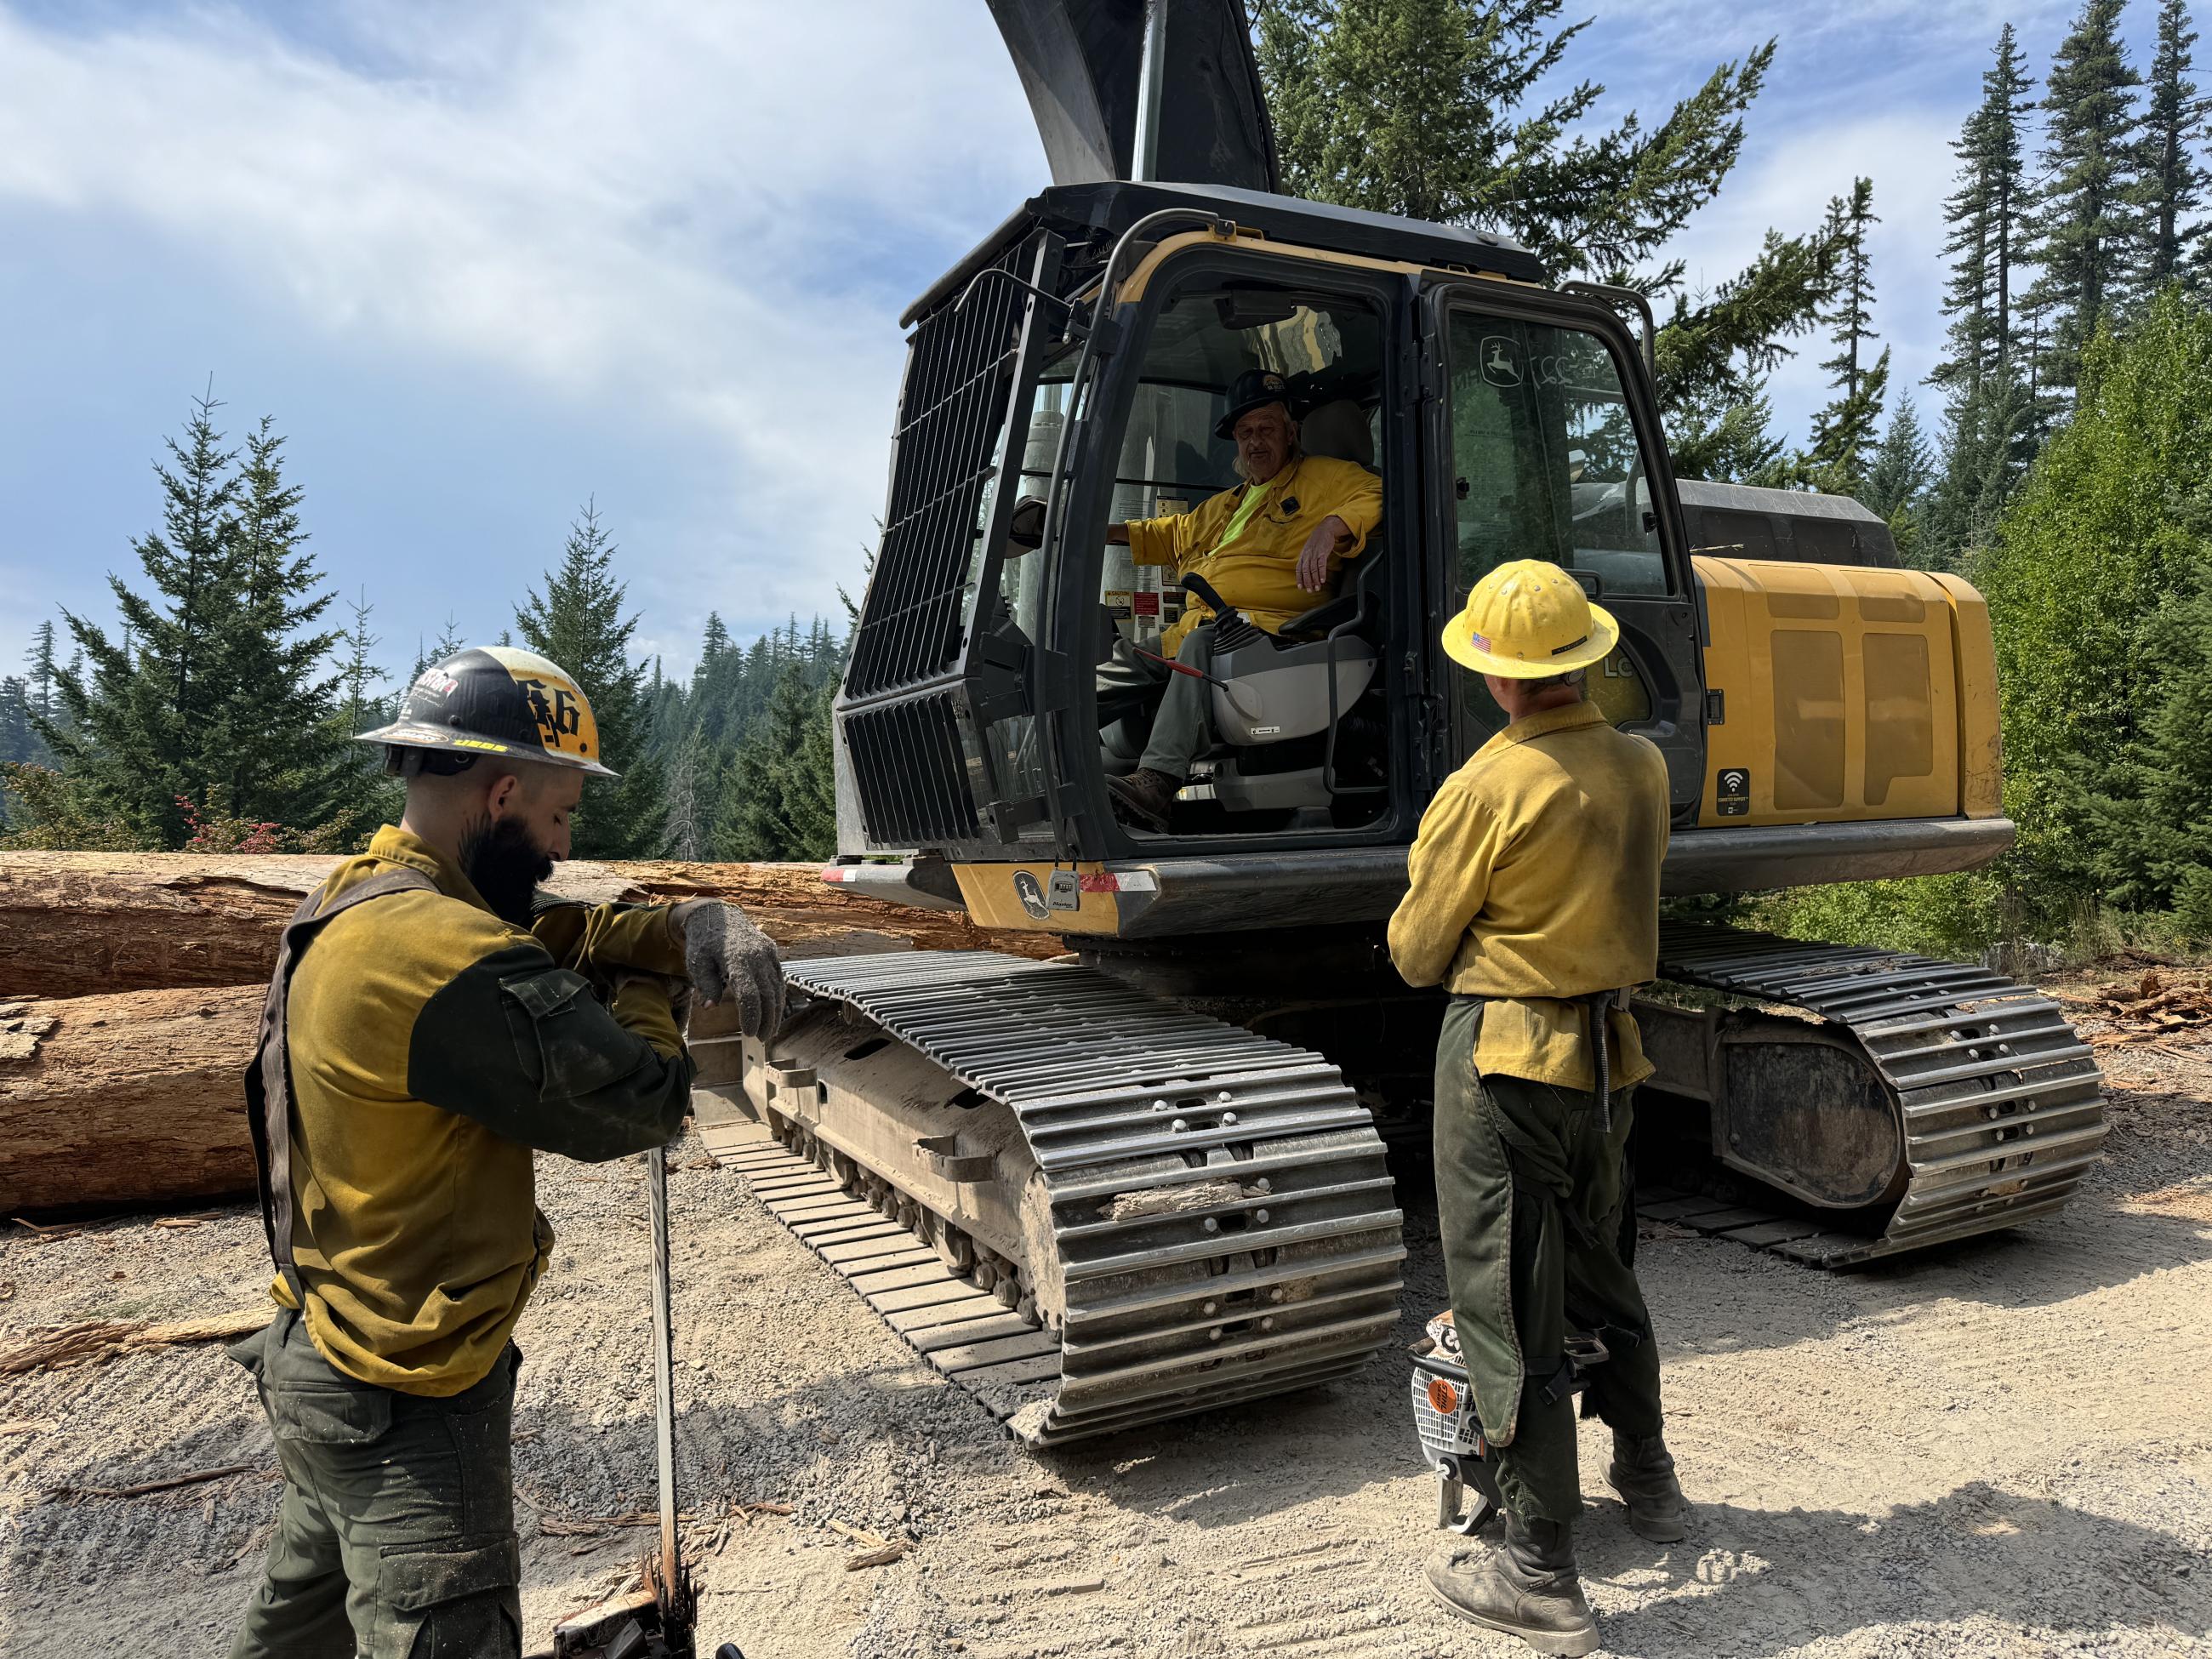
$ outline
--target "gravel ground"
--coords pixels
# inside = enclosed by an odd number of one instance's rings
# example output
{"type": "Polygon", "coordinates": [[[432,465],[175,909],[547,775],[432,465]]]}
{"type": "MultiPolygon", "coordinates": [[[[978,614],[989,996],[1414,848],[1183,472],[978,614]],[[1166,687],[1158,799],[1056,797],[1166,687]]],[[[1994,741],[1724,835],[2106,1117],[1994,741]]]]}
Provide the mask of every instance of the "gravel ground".
{"type": "MultiPolygon", "coordinates": [[[[1610,1651],[1638,1656],[2147,1654],[2211,1651],[2212,1615],[2212,1066],[2133,1043],[2106,1055],[2115,1085],[2111,1158],[2063,1216],[1869,1272],[1826,1276],[1740,1247],[1653,1229],[1642,1262],[1667,1358],[1671,1436],[1695,1510],[1687,1542],[1666,1549],[1637,1540],[1599,1479],[1603,1443],[1586,1424],[1583,1568],[1610,1651]]],[[[703,1589],[702,1641],[738,1640],[752,1659],[857,1656],[1420,1656],[1523,1652],[1443,1617],[1427,1600],[1418,1565],[1435,1545],[1432,1482],[1417,1462],[1401,1359],[1388,1354],[1333,1388],[1042,1457],[1018,1451],[975,1406],[917,1363],[852,1293],[690,1146],[674,1172],[681,1462],[703,1589]],[[860,1548],[831,1522],[914,1544],[896,1565],[848,1571],[860,1548]],[[789,1516],[731,1513],[748,1502],[789,1505],[789,1516]]],[[[269,1441],[245,1376],[209,1345],[0,1379],[0,1654],[220,1654],[256,1580],[278,1492],[269,1441]],[[239,1463],[249,1472],[143,1498],[72,1495],[239,1463]]],[[[541,1200],[562,1233],[550,1276],[523,1322],[516,1457],[529,1630],[614,1588],[648,1534],[606,1522],[653,1505],[644,1202],[637,1167],[545,1164],[541,1200]]],[[[239,1207],[183,1229],[114,1221],[49,1243],[13,1228],[0,1249],[0,1346],[64,1320],[185,1317],[251,1307],[267,1279],[258,1218],[239,1207]]],[[[1407,1340],[1443,1298],[1431,1205],[1408,1191],[1407,1340]]]]}

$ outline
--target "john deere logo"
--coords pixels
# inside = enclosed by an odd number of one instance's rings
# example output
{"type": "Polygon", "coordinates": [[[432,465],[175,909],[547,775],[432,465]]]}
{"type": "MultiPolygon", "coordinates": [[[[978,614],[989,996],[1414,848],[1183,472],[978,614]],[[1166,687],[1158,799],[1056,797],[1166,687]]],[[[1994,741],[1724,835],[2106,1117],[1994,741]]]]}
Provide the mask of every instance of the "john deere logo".
{"type": "Polygon", "coordinates": [[[1026,914],[1035,920],[1042,921],[1048,919],[1049,909],[1046,896],[1042,885],[1032,873],[1025,870],[1017,872],[1014,878],[1015,890],[1026,914]]]}

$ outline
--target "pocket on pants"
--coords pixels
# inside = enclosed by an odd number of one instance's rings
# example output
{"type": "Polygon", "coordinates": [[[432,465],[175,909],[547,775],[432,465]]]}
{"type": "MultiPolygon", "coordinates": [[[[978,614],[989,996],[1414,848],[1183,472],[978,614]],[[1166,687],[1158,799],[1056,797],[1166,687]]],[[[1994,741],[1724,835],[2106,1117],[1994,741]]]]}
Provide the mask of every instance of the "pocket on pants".
{"type": "Polygon", "coordinates": [[[512,1534],[500,1537],[462,1537],[388,1547],[379,1552],[377,1638],[365,1650],[364,1659],[514,1659],[520,1654],[519,1541],[512,1534]]]}
{"type": "Polygon", "coordinates": [[[362,1445],[380,1439],[392,1425],[392,1396],[386,1391],[365,1386],[357,1389],[333,1384],[292,1383],[273,1387],[264,1382],[273,1431],[277,1440],[322,1445],[362,1445]]]}

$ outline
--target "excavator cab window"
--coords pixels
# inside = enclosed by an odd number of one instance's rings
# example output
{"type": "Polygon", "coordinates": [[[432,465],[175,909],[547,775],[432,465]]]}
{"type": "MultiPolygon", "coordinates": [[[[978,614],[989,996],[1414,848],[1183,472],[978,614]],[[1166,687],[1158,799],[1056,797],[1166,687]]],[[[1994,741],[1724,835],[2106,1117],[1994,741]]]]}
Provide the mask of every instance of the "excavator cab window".
{"type": "MultiPolygon", "coordinates": [[[[1647,469],[1620,368],[1603,338],[1584,330],[1455,307],[1448,313],[1449,417],[1456,554],[1450,599],[1455,610],[1480,576],[1504,561],[1534,557],[1559,564],[1632,628],[1635,616],[1674,592],[1647,469]]],[[[1589,676],[1589,696],[1617,726],[1648,726],[1655,717],[1652,690],[1630,637],[1589,676]]],[[[1462,753],[1470,751],[1505,724],[1504,716],[1478,676],[1457,673],[1462,753]]]]}
{"type": "MultiPolygon", "coordinates": [[[[1197,513],[1212,498],[1240,487],[1236,442],[1217,434],[1238,376],[1256,368],[1281,375],[1304,454],[1352,462],[1376,474],[1383,356],[1383,314],[1373,299],[1214,272],[1182,278],[1151,319],[1128,418],[1121,435],[1109,521],[1155,520],[1197,513]]],[[[1214,672],[1240,687],[1210,697],[1210,742],[1193,759],[1170,823],[1175,836],[1344,828],[1370,822],[1387,810],[1388,732],[1381,662],[1382,530],[1378,526],[1358,556],[1345,560],[1330,591],[1222,594],[1230,605],[1253,614],[1265,637],[1216,662],[1214,672]]],[[[1189,599],[1176,567],[1139,564],[1127,545],[1105,547],[1098,597],[1102,669],[1098,707],[1102,763],[1110,775],[1140,764],[1164,693],[1160,676],[1127,671],[1175,653],[1189,599]]],[[[1048,402],[1032,428],[1032,447],[1052,424],[1048,402]]],[[[1278,503],[1261,503],[1264,520],[1278,503]]]]}

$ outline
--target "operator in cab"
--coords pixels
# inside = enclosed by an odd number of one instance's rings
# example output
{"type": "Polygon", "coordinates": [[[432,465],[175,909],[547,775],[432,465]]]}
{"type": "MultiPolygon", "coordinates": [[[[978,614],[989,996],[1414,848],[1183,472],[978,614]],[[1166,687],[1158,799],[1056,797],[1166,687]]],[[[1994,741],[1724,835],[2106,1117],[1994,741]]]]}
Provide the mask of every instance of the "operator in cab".
{"type": "MultiPolygon", "coordinates": [[[[1129,545],[1135,564],[1170,568],[1175,579],[1195,574],[1256,626],[1272,632],[1321,601],[1331,586],[1340,561],[1359,554],[1382,516],[1380,478],[1353,462],[1303,453],[1282,375],[1253,368],[1237,379],[1216,435],[1236,442],[1240,486],[1212,496],[1189,513],[1109,526],[1108,541],[1129,545]]],[[[1160,687],[1163,694],[1136,770],[1108,781],[1117,817],[1135,826],[1164,830],[1176,793],[1212,740],[1206,680],[1212,659],[1212,611],[1194,596],[1153,654],[1117,640],[1113,658],[1098,671],[1099,690],[1160,687]]]]}
{"type": "Polygon", "coordinates": [[[255,1378],[285,1477],[264,1577],[231,1649],[233,1656],[445,1659],[520,1653],[520,1550],[514,1519],[509,1434],[518,1355],[511,1333],[550,1260],[554,1233],[533,1200],[535,1152],[596,1162],[660,1146],[680,1131],[693,1070],[679,1032],[678,1002],[735,997],[748,1034],[771,1031],[781,1015],[782,981],[775,947],[737,910],[711,899],[666,907],[562,903],[538,886],[565,856],[586,777],[610,778],[588,699],[569,675],[541,656],[500,647],[461,651],[422,672],[392,724],[364,735],[405,782],[405,811],[307,897],[283,935],[247,1092],[275,1277],[273,1322],[230,1352],[255,1378]]]}
{"type": "Polygon", "coordinates": [[[1426,1570],[1431,1588],[1451,1611],[1553,1654],[1583,1655],[1599,1644],[1595,1620],[1580,1585],[1571,1531],[1582,1508],[1568,1334],[1595,1334],[1610,1355],[1588,1370],[1586,1407],[1613,1431],[1608,1475],[1638,1536],[1659,1543],[1683,1537],[1685,1504],[1662,1435],[1659,1352],[1632,1261],[1636,1223],[1626,1158],[1635,1085],[1650,1074],[1626,994],[1656,974],[1660,870],[1668,842],[1669,793],[1663,757],[1650,742],[1615,730],[1585,695],[1583,678],[1618,642],[1617,623],[1557,565],[1527,559],[1504,564],[1481,579],[1442,636],[1446,653],[1482,678],[1509,722],[1441,786],[1424,816],[1410,857],[1410,888],[1389,925],[1389,952],[1406,981],[1450,991],[1437,1049],[1433,1141],[1440,1237],[1457,1338],[1504,1510],[1498,1548],[1459,1540],[1426,1570]]]}

